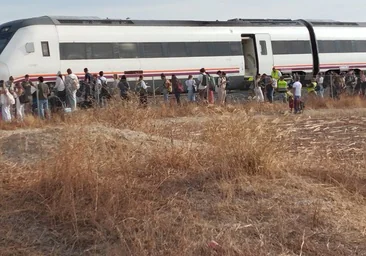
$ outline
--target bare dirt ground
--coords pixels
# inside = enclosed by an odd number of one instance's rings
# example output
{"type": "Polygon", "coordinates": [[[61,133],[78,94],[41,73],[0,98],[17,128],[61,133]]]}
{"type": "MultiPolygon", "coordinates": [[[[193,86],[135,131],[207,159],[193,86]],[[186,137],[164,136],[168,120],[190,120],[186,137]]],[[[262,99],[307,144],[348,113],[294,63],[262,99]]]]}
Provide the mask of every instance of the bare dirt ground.
{"type": "MultiPolygon", "coordinates": [[[[307,110],[303,115],[293,115],[282,112],[258,114],[252,111],[238,111],[186,117],[156,118],[134,128],[120,128],[103,123],[86,126],[78,125],[0,131],[0,161],[7,166],[24,166],[23,173],[16,174],[21,181],[24,173],[31,171],[29,167],[58,153],[66,135],[80,133],[99,149],[104,144],[122,150],[126,148],[132,163],[135,156],[153,155],[157,160],[148,160],[145,166],[154,166],[144,172],[139,169],[142,165],[131,165],[132,173],[142,171],[128,181],[120,180],[120,187],[134,187],[126,197],[122,210],[128,212],[120,220],[108,212],[107,219],[85,219],[72,222],[59,221],[56,213],[48,221],[48,215],[38,211],[39,205],[46,204],[44,198],[39,202],[31,196],[32,191],[27,191],[26,195],[19,204],[9,205],[20,192],[13,193],[8,171],[4,167],[0,172],[0,191],[6,200],[0,202],[0,255],[122,255],[216,255],[366,255],[366,158],[366,110],[342,110],[307,110]],[[241,130],[235,123],[243,125],[244,133],[228,138],[228,144],[242,140],[246,129],[252,129],[271,134],[270,139],[282,146],[270,153],[286,164],[283,173],[269,178],[265,175],[246,174],[238,176],[218,172],[215,166],[221,166],[219,162],[206,169],[191,156],[186,158],[187,153],[173,150],[185,147],[193,151],[211,144],[210,137],[217,131],[233,128],[241,130]],[[153,152],[167,150],[175,152],[166,161],[153,152]],[[214,248],[206,245],[212,240],[220,244],[214,248]],[[186,162],[177,163],[181,158],[186,162]],[[160,178],[155,184],[154,177],[160,178]],[[244,122],[252,122],[247,127],[244,122]]],[[[116,170],[108,170],[108,175],[117,173],[124,167],[116,166],[116,170]]],[[[250,145],[233,144],[236,150],[250,145]]],[[[237,160],[239,170],[243,166],[239,155],[237,160]]],[[[82,195],[86,186],[78,188],[82,195]]],[[[115,157],[121,156],[124,152],[118,151],[115,157]]],[[[212,155],[212,163],[219,157],[212,155]]],[[[100,168],[108,164],[101,162],[100,168]]],[[[229,166],[231,172],[237,169],[229,166]]],[[[248,161],[249,153],[243,161],[248,161]]],[[[118,211],[113,212],[117,217],[118,211]]]]}

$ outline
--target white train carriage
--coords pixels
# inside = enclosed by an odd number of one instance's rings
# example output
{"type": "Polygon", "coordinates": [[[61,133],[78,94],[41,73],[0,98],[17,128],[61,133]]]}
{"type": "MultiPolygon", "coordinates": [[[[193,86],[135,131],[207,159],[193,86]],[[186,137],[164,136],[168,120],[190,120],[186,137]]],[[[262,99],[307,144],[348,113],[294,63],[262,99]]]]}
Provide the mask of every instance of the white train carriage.
{"type": "Polygon", "coordinates": [[[366,42],[365,26],[361,23],[317,22],[286,20],[244,20],[238,19],[226,21],[142,21],[101,19],[93,17],[74,18],[70,17],[50,17],[46,16],[9,22],[0,26],[0,79],[6,80],[11,74],[20,82],[26,73],[35,81],[40,74],[49,82],[55,81],[55,73],[70,68],[82,78],[85,66],[92,72],[97,73],[102,69],[110,79],[115,73],[120,75],[126,73],[134,76],[131,71],[143,72],[147,80],[154,78],[159,79],[161,73],[168,75],[176,74],[180,78],[184,78],[188,75],[197,75],[201,67],[205,67],[213,75],[219,70],[225,71],[230,77],[232,88],[239,88],[243,86],[245,79],[258,73],[270,73],[273,66],[285,73],[299,72],[310,76],[319,71],[350,68],[359,69],[365,68],[366,42]]]}

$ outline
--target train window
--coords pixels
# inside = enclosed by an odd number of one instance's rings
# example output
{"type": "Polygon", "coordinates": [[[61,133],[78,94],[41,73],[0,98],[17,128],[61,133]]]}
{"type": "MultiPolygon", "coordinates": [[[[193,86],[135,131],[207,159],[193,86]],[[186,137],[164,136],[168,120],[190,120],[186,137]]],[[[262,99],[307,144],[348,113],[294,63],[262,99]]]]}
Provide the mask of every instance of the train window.
{"type": "Polygon", "coordinates": [[[146,58],[155,58],[164,57],[162,43],[144,43],[142,44],[143,48],[143,57],[146,58]]]}
{"type": "Polygon", "coordinates": [[[5,47],[7,43],[7,39],[0,39],[0,54],[2,52],[5,47]]]}
{"type": "Polygon", "coordinates": [[[167,44],[168,52],[168,56],[171,57],[185,57],[187,56],[187,52],[185,43],[181,42],[175,42],[173,43],[169,43],[167,44]]]}
{"type": "Polygon", "coordinates": [[[311,53],[311,49],[310,42],[308,41],[288,41],[289,46],[288,44],[289,53],[292,54],[306,54],[311,53]]]}
{"type": "Polygon", "coordinates": [[[138,58],[138,48],[136,43],[120,43],[119,46],[119,57],[122,58],[138,58]]]}
{"type": "Polygon", "coordinates": [[[49,43],[45,41],[43,42],[41,42],[42,52],[42,53],[44,57],[48,57],[50,56],[49,43]]]}
{"type": "Polygon", "coordinates": [[[326,40],[321,40],[323,41],[318,41],[318,46],[320,54],[321,53],[336,53],[338,52],[337,45],[336,41],[326,40]]]}
{"type": "MultiPolygon", "coordinates": [[[[359,41],[355,41],[355,48],[356,52],[366,52],[366,41],[364,40],[357,40],[359,41]]],[[[1,45],[0,48],[1,50],[1,45]]]]}
{"type": "Polygon", "coordinates": [[[353,42],[354,41],[348,40],[342,40],[338,41],[339,52],[344,53],[348,53],[355,52],[355,48],[353,42]]]}
{"type": "Polygon", "coordinates": [[[243,55],[241,42],[230,42],[231,55],[234,56],[236,56],[243,55]]]}
{"type": "Polygon", "coordinates": [[[261,55],[267,55],[268,53],[267,52],[267,48],[266,41],[259,41],[261,48],[261,55]]]}
{"type": "Polygon", "coordinates": [[[113,59],[114,56],[113,51],[113,44],[111,43],[93,43],[92,45],[91,43],[92,59],[113,59]]]}
{"type": "Polygon", "coordinates": [[[213,43],[209,43],[210,50],[211,56],[231,56],[231,50],[229,42],[211,42],[213,43]]]}
{"type": "Polygon", "coordinates": [[[288,45],[286,45],[286,41],[272,41],[272,45],[273,53],[274,55],[289,54],[289,52],[288,45]]]}
{"type": "Polygon", "coordinates": [[[86,44],[84,43],[61,43],[60,46],[60,56],[61,60],[71,60],[86,59],[86,44]]]}
{"type": "Polygon", "coordinates": [[[191,56],[197,57],[202,56],[210,56],[209,51],[208,43],[202,42],[191,42],[193,43],[188,43],[189,46],[191,51],[191,56]]]}

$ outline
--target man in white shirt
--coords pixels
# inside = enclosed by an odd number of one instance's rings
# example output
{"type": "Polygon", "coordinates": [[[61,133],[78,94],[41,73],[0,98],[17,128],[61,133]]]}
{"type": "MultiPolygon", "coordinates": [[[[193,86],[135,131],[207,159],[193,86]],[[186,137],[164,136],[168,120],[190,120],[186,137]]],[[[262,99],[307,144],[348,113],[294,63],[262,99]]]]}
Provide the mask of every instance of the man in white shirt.
{"type": "Polygon", "coordinates": [[[324,96],[324,88],[323,84],[324,82],[324,78],[322,73],[319,73],[317,77],[317,84],[318,84],[320,89],[319,92],[322,99],[324,96]]]}
{"type": "Polygon", "coordinates": [[[195,80],[194,80],[192,75],[189,75],[188,80],[185,81],[185,84],[187,88],[188,94],[188,101],[191,102],[195,102],[195,98],[196,84],[195,80]]]}
{"type": "Polygon", "coordinates": [[[54,89],[57,96],[60,100],[64,102],[66,101],[66,97],[65,84],[64,79],[60,71],[59,70],[57,74],[56,83],[54,89]]]}
{"type": "Polygon", "coordinates": [[[75,74],[73,74],[71,69],[68,69],[67,71],[68,75],[65,80],[66,93],[68,102],[70,107],[72,111],[76,110],[77,102],[76,97],[76,93],[80,86],[78,78],[75,74]]]}
{"type": "Polygon", "coordinates": [[[299,112],[300,102],[301,97],[302,85],[300,81],[300,78],[297,76],[295,79],[295,83],[293,84],[294,102],[294,106],[295,114],[297,114],[299,112]]]}

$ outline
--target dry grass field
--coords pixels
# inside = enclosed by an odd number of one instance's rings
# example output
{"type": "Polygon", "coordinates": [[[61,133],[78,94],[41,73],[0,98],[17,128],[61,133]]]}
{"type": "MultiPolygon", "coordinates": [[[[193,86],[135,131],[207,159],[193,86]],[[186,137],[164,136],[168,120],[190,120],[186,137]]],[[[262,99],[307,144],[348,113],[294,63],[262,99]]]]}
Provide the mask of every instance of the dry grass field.
{"type": "Polygon", "coordinates": [[[366,107],[366,101],[357,98],[346,98],[336,102],[330,100],[309,102],[304,115],[287,114],[287,105],[250,103],[223,107],[190,105],[184,106],[139,108],[135,103],[124,105],[118,101],[105,109],[80,111],[71,115],[53,117],[51,121],[43,122],[30,117],[24,123],[0,124],[0,255],[222,255],[333,255],[366,255],[366,107]]]}

